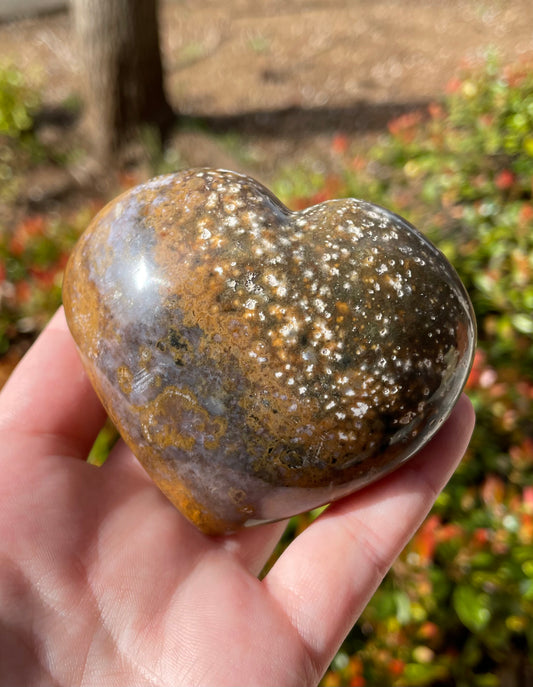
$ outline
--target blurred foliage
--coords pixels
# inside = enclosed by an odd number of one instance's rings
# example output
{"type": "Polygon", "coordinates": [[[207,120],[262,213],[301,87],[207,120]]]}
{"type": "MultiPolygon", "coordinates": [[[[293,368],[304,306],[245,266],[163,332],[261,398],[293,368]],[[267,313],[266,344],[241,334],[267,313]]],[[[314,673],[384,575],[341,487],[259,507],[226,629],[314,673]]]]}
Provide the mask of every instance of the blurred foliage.
{"type": "Polygon", "coordinates": [[[479,347],[467,389],[477,411],[477,427],[467,456],[418,534],[403,553],[333,663],[323,682],[324,687],[339,685],[445,685],[492,687],[532,683],[533,673],[533,533],[533,63],[529,61],[502,67],[491,57],[482,68],[472,68],[449,83],[444,101],[391,120],[388,132],[365,156],[355,152],[352,142],[340,132],[332,138],[332,153],[341,172],[326,177],[316,174],[306,177],[302,170],[286,169],[275,188],[290,207],[299,208],[335,197],[360,196],[397,211],[423,230],[452,261],[470,293],[478,319],[479,347]]]}
{"type": "MultiPolygon", "coordinates": [[[[390,122],[388,134],[363,155],[350,138],[338,131],[330,141],[334,175],[289,168],[279,175],[273,190],[294,209],[336,197],[356,195],[401,213],[433,239],[454,264],[469,291],[478,317],[479,347],[467,387],[479,417],[469,452],[433,511],[386,578],[324,677],[323,686],[412,685],[502,687],[533,682],[533,524],[533,62],[502,67],[491,58],[482,69],[471,69],[449,83],[444,100],[390,122]]],[[[12,227],[0,227],[0,352],[5,352],[20,335],[36,333],[60,303],[63,268],[72,246],[100,205],[88,202],[78,210],[26,215],[12,227]]],[[[0,201],[5,200],[20,159],[35,160],[40,151],[33,134],[33,118],[38,99],[12,70],[0,69],[0,201]]],[[[112,426],[106,426],[91,454],[91,462],[101,462],[117,437],[112,426]]],[[[319,514],[315,512],[292,519],[277,554],[319,514]]],[[[152,162],[159,172],[176,162],[161,157],[155,142],[152,162]]],[[[125,188],[136,181],[125,176],[121,183],[125,188]]]]}
{"type": "Polygon", "coordinates": [[[4,135],[14,139],[22,139],[25,133],[31,130],[34,120],[34,114],[39,104],[39,95],[27,85],[21,72],[10,64],[0,64],[0,135],[4,135]]]}
{"type": "Polygon", "coordinates": [[[80,210],[63,215],[55,213],[47,215],[37,214],[24,217],[13,229],[0,226],[0,354],[5,353],[13,341],[22,334],[27,335],[35,334],[41,329],[61,303],[61,291],[63,271],[71,251],[79,236],[95,213],[97,206],[89,203],[80,210]]]}
{"type": "Polygon", "coordinates": [[[18,174],[20,170],[30,164],[35,162],[42,157],[42,148],[34,135],[34,118],[40,104],[39,94],[27,84],[20,70],[10,64],[0,62],[0,201],[13,201],[18,190],[19,182],[18,174]]]}

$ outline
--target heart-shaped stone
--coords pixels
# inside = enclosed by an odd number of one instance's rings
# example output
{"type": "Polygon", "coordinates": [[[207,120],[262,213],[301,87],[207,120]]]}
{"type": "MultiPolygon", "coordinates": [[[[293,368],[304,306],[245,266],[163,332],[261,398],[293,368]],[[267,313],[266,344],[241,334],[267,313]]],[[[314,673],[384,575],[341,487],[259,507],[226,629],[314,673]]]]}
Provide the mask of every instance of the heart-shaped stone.
{"type": "Polygon", "coordinates": [[[109,414],[128,445],[163,492],[196,526],[209,533],[227,533],[243,525],[284,518],[337,499],[385,474],[414,454],[437,431],[459,397],[470,368],[476,341],[472,307],[458,276],[442,254],[405,220],[377,206],[355,199],[330,201],[299,212],[290,212],[266,188],[248,177],[226,171],[203,169],[162,176],[120,195],[98,215],[77,244],[65,273],[64,302],[69,325],[91,380],[109,414]]]}

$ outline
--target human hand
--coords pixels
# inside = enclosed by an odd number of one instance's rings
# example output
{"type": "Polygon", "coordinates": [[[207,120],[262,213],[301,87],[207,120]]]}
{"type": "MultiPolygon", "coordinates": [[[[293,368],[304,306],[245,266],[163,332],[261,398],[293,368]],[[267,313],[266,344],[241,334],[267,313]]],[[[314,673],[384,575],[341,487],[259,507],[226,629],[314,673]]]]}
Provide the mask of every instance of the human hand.
{"type": "Polygon", "coordinates": [[[84,461],[106,416],[83,370],[60,310],[14,372],[0,396],[0,683],[12,686],[46,684],[69,685],[315,685],[398,554],[417,529],[465,451],[473,426],[473,410],[464,396],[445,425],[421,453],[391,475],[328,508],[312,525],[293,541],[263,580],[256,579],[284,529],[285,523],[272,524],[213,539],[199,532],[165,499],[124,444],[119,442],[101,469],[84,461]]]}

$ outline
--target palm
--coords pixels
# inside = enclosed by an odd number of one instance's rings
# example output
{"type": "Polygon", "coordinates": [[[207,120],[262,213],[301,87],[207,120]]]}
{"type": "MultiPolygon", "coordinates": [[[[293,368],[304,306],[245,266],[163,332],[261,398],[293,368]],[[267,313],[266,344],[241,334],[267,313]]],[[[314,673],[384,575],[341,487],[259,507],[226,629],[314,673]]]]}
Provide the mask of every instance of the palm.
{"type": "Polygon", "coordinates": [[[230,537],[209,538],[194,529],[162,496],[121,442],[103,468],[97,469],[83,461],[103,418],[103,410],[89,387],[60,313],[10,380],[0,399],[0,497],[2,504],[0,519],[0,681],[6,684],[229,684],[303,685],[317,682],[346,634],[399,551],[416,528],[464,450],[473,421],[466,403],[426,451],[426,460],[417,459],[380,483],[333,506],[293,543],[262,582],[256,578],[282,532],[282,523],[249,530],[230,537]],[[440,460],[427,460],[430,454],[439,455],[440,460]]]}

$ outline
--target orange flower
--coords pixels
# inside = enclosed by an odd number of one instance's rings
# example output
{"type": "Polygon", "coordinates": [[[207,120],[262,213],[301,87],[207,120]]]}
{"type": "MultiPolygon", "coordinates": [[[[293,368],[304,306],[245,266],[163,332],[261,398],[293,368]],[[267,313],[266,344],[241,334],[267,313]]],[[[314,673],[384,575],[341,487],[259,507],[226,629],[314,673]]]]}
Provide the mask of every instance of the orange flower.
{"type": "Polygon", "coordinates": [[[419,633],[418,633],[420,637],[426,640],[434,639],[434,638],[438,637],[439,633],[439,627],[434,623],[430,621],[426,621],[420,628],[419,633]]]}
{"type": "Polygon", "coordinates": [[[533,543],[533,516],[529,513],[522,514],[519,533],[521,542],[527,545],[533,543]]]}
{"type": "Polygon", "coordinates": [[[356,654],[350,657],[348,667],[349,670],[352,675],[359,674],[363,672],[364,666],[362,659],[356,654]]]}
{"type": "Polygon", "coordinates": [[[414,540],[414,549],[419,556],[422,562],[426,562],[432,560],[437,542],[436,534],[441,522],[439,516],[435,514],[428,517],[420,529],[414,540]]]}
{"type": "Polygon", "coordinates": [[[330,671],[324,676],[322,684],[326,687],[340,687],[341,683],[341,675],[337,672],[330,671]]]}
{"type": "Polygon", "coordinates": [[[439,529],[437,538],[439,542],[446,542],[456,538],[460,537],[463,532],[461,526],[455,523],[449,523],[444,525],[439,529]]]}

